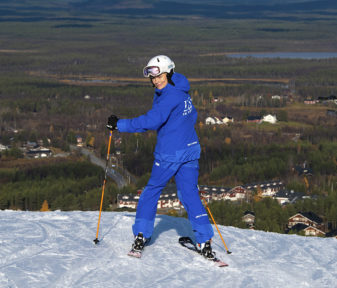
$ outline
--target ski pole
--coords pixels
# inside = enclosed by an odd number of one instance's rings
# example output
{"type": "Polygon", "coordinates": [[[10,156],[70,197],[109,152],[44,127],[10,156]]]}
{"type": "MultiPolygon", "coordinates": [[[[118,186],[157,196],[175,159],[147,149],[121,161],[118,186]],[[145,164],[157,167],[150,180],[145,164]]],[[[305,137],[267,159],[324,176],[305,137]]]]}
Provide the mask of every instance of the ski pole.
{"type": "Polygon", "coordinates": [[[99,228],[101,216],[102,207],[103,203],[104,194],[105,186],[107,178],[107,173],[109,161],[110,152],[110,148],[112,136],[112,131],[110,131],[110,133],[108,145],[107,156],[106,161],[105,174],[102,189],[101,199],[100,208],[99,214],[97,227],[96,238],[93,240],[95,244],[98,244],[99,240],[98,241],[99,228]]]}
{"type": "Polygon", "coordinates": [[[209,213],[209,215],[210,215],[213,222],[217,230],[220,237],[221,238],[225,248],[227,252],[227,254],[231,254],[232,252],[229,251],[225,242],[216,223],[210,210],[205,199],[205,198],[202,197],[203,200],[205,204],[206,208],[209,213]]]}

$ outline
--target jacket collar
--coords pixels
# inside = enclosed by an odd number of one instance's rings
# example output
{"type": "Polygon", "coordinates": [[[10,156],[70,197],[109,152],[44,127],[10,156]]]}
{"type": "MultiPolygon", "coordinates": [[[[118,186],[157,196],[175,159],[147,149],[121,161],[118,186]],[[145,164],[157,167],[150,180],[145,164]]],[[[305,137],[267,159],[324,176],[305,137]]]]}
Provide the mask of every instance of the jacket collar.
{"type": "Polygon", "coordinates": [[[169,90],[171,87],[168,86],[172,86],[173,87],[169,82],[163,89],[159,89],[155,88],[155,93],[157,96],[161,96],[161,94],[169,90]]]}

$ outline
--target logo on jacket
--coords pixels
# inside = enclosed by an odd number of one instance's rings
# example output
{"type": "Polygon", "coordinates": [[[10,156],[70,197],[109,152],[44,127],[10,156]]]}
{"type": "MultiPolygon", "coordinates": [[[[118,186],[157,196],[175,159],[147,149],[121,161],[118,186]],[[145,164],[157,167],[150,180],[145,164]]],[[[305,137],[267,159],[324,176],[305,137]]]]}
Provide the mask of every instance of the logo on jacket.
{"type": "Polygon", "coordinates": [[[201,217],[205,217],[209,215],[206,214],[203,214],[195,216],[196,220],[197,219],[201,217]]]}
{"type": "Polygon", "coordinates": [[[185,107],[184,106],[183,116],[185,116],[191,113],[192,111],[193,106],[192,105],[192,101],[190,97],[188,97],[187,100],[184,101],[185,107]]]}

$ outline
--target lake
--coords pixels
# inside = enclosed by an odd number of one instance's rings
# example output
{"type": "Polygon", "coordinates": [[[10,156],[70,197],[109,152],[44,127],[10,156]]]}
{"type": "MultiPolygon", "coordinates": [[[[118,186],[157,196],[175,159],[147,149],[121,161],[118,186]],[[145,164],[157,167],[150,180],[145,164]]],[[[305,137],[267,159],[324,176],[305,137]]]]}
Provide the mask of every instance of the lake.
{"type": "Polygon", "coordinates": [[[244,58],[248,57],[259,58],[279,58],[300,59],[320,59],[337,58],[337,52],[254,52],[250,53],[228,53],[227,56],[233,58],[244,58]]]}

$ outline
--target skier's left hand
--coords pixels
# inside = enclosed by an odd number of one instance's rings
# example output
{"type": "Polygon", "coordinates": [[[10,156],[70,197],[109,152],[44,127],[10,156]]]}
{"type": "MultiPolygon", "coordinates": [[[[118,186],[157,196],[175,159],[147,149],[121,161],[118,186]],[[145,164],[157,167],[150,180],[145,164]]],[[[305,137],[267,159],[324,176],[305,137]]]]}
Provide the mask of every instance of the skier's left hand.
{"type": "Polygon", "coordinates": [[[116,115],[111,115],[108,119],[108,124],[105,126],[110,130],[116,130],[117,128],[117,123],[119,119],[116,115]]]}

